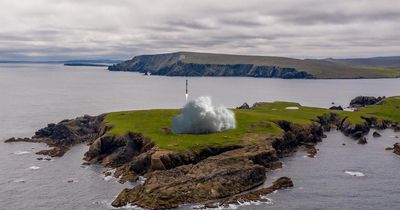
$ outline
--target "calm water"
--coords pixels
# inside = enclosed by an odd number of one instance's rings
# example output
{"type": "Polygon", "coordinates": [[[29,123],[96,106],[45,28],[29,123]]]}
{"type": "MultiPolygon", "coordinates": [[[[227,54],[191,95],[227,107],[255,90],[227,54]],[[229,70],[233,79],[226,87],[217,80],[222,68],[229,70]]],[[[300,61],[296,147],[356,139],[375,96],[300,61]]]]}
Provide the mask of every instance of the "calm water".
{"type": "MultiPolygon", "coordinates": [[[[160,77],[156,76],[147,77],[136,73],[122,72],[110,72],[98,67],[67,67],[60,65],[36,65],[0,65],[0,140],[15,136],[31,136],[35,130],[44,126],[48,123],[85,114],[95,115],[106,112],[131,109],[178,108],[184,104],[185,78],[160,77]]],[[[378,140],[371,139],[369,144],[361,146],[344,137],[339,133],[331,133],[325,141],[318,146],[321,150],[316,159],[304,158],[302,151],[286,159],[284,168],[267,176],[271,177],[285,175],[293,178],[296,186],[293,190],[281,191],[269,197],[274,201],[266,207],[274,209],[395,209],[399,206],[399,185],[398,172],[400,168],[400,158],[382,149],[396,142],[391,131],[385,131],[384,137],[378,140]],[[345,170],[365,173],[365,177],[354,177],[344,173],[345,170]],[[341,146],[342,141],[347,143],[346,147],[341,146]]],[[[81,167],[83,154],[88,148],[84,145],[75,147],[63,157],[48,161],[38,161],[33,153],[45,147],[45,145],[24,143],[8,144],[0,143],[0,209],[110,209],[109,204],[122,188],[129,186],[120,184],[113,180],[104,180],[102,173],[105,169],[98,167],[81,167]],[[73,184],[67,181],[74,180],[73,184]]],[[[348,80],[296,80],[237,78],[189,78],[189,96],[211,95],[215,103],[231,107],[238,106],[244,102],[271,101],[282,100],[299,102],[303,105],[329,107],[333,101],[338,105],[347,105],[350,99],[359,95],[400,95],[400,79],[348,80]]],[[[247,209],[266,209],[265,205],[239,207],[247,209]]]]}

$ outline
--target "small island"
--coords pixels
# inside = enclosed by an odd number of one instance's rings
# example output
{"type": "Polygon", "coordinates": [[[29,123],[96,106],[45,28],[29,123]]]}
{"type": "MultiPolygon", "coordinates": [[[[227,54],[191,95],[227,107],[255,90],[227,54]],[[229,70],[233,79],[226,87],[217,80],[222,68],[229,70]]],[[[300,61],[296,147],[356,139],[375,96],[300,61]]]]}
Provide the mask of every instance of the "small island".
{"type": "MultiPolygon", "coordinates": [[[[282,177],[274,181],[270,187],[258,189],[257,187],[263,184],[267,178],[267,172],[282,167],[281,158],[290,155],[299,148],[304,148],[312,158],[318,153],[314,145],[323,140],[326,131],[333,129],[339,130],[362,145],[369,143],[365,136],[371,128],[380,129],[389,128],[400,131],[400,95],[392,97],[358,97],[352,101],[353,111],[348,111],[302,106],[298,103],[288,102],[255,103],[252,107],[246,104],[231,110],[236,118],[236,128],[220,132],[205,134],[178,134],[171,131],[171,120],[182,111],[175,109],[143,110],[116,112],[93,116],[85,116],[70,120],[65,120],[38,130],[32,138],[11,138],[5,142],[42,142],[48,144],[53,149],[39,151],[38,154],[55,157],[63,155],[72,146],[84,142],[91,146],[84,156],[85,164],[101,164],[106,167],[115,168],[114,172],[106,172],[106,175],[118,177],[121,182],[136,182],[140,177],[144,177],[144,182],[131,189],[124,189],[111,204],[116,207],[132,204],[148,209],[167,209],[177,207],[182,204],[199,203],[205,207],[216,207],[240,202],[260,200],[262,196],[277,190],[291,187],[295,185],[289,177],[282,177]]],[[[395,144],[391,150],[396,154],[400,154],[399,144],[395,144]]]]}

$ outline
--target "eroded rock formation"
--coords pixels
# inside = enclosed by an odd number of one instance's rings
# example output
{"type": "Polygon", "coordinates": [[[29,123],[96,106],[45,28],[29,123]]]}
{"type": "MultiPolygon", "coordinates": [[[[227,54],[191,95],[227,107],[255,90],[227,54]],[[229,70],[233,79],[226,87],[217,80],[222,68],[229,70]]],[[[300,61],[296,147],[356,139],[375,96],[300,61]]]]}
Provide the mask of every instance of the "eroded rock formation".
{"type": "Polygon", "coordinates": [[[37,154],[47,155],[53,157],[59,157],[63,155],[72,146],[79,143],[86,142],[90,143],[90,142],[94,141],[97,137],[101,136],[106,132],[106,128],[103,124],[103,120],[105,115],[93,116],[85,115],[85,116],[70,120],[64,120],[56,124],[48,124],[48,126],[37,131],[33,137],[29,138],[11,138],[5,141],[6,143],[15,142],[32,142],[45,143],[51,147],[51,149],[39,151],[37,154]]]}

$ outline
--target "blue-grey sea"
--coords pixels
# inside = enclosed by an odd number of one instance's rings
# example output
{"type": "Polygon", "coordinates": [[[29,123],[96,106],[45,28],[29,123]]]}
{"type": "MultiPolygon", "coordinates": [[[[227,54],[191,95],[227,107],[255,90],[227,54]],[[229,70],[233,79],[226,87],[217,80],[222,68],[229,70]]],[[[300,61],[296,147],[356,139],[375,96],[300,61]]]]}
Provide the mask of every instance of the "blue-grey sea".
{"type": "MultiPolygon", "coordinates": [[[[160,108],[179,108],[185,104],[185,80],[189,78],[189,98],[206,95],[212,97],[214,103],[232,107],[238,106],[245,102],[252,103],[262,101],[295,101],[307,106],[330,107],[332,104],[346,106],[353,97],[360,95],[383,96],[400,95],[400,79],[324,80],[292,80],[253,78],[199,77],[194,78],[151,76],[144,76],[138,73],[124,72],[111,72],[102,67],[71,67],[55,64],[0,64],[0,141],[13,136],[22,137],[29,137],[38,129],[50,123],[87,114],[95,115],[111,111],[160,108]]],[[[317,146],[319,152],[316,158],[308,158],[301,149],[292,156],[284,159],[284,168],[267,174],[268,179],[266,185],[280,176],[288,176],[293,179],[295,187],[268,195],[269,202],[259,203],[249,203],[228,208],[249,209],[393,209],[400,209],[400,157],[384,149],[399,141],[400,133],[396,133],[391,130],[384,130],[381,138],[368,137],[368,144],[360,145],[336,131],[328,133],[328,137],[317,146]]],[[[112,209],[110,203],[120,190],[133,184],[120,184],[114,179],[105,179],[102,172],[107,169],[98,166],[82,166],[82,157],[87,148],[84,144],[76,146],[63,157],[50,160],[37,160],[36,153],[47,145],[30,143],[17,143],[7,144],[0,142],[0,210],[25,209],[66,209],[112,209]]],[[[191,209],[189,205],[181,209],[191,209]]]]}

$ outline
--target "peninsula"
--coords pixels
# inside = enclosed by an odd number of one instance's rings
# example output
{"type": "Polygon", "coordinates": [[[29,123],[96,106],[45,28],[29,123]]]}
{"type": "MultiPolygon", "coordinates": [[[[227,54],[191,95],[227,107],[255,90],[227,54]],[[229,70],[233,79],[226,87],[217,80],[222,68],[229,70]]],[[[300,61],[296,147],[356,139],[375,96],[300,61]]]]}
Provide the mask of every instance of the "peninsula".
{"type": "Polygon", "coordinates": [[[391,78],[400,77],[400,57],[357,59],[297,59],[285,57],[257,56],[222,54],[187,52],[172,53],[148,55],[141,55],[120,63],[109,66],[108,69],[112,71],[129,71],[145,73],[146,74],[172,76],[234,76],[257,77],[273,78],[296,79],[343,79],[366,78],[391,78]]]}

